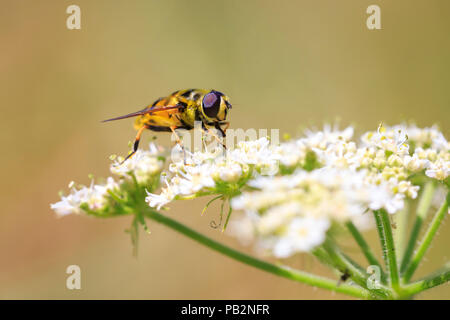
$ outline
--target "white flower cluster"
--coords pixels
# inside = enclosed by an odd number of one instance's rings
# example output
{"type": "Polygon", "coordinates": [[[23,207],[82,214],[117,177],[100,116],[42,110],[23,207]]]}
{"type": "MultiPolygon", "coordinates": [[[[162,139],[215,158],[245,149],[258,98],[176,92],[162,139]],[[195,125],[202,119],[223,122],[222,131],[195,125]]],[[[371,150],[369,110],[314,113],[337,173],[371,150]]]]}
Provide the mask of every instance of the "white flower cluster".
{"type": "Polygon", "coordinates": [[[159,156],[163,153],[163,149],[157,147],[155,144],[151,143],[149,146],[149,150],[138,150],[133,156],[122,163],[123,159],[120,157],[110,166],[110,170],[112,173],[122,177],[129,177],[130,173],[134,174],[134,175],[139,183],[145,183],[154,176],[162,171],[164,164],[164,160],[159,156]]]}
{"type": "Polygon", "coordinates": [[[239,233],[234,232],[239,238],[248,240],[252,238],[256,240],[258,248],[266,250],[277,257],[284,258],[301,251],[309,251],[324,241],[326,233],[332,221],[343,222],[350,220],[365,228],[370,221],[368,209],[377,210],[383,207],[394,212],[404,205],[401,197],[392,194],[387,184],[374,185],[366,183],[366,170],[356,172],[349,169],[341,169],[324,167],[310,172],[299,170],[290,175],[275,177],[260,177],[247,183],[258,190],[251,192],[245,192],[232,200],[233,209],[244,210],[245,214],[239,222],[234,222],[234,226],[241,224],[239,233]],[[241,227],[247,225],[247,230],[241,227]]]}
{"type": "Polygon", "coordinates": [[[72,182],[68,185],[72,192],[67,196],[62,196],[60,201],[49,206],[60,216],[64,216],[72,213],[77,214],[82,213],[81,205],[86,203],[90,210],[100,210],[107,204],[107,191],[116,189],[120,186],[112,177],[108,177],[105,184],[94,184],[93,179],[90,187],[82,186],[78,189],[74,186],[75,182],[72,182]]]}
{"type": "Polygon", "coordinates": [[[108,202],[109,195],[107,190],[114,191],[120,190],[123,181],[130,180],[133,174],[139,184],[145,185],[154,178],[158,176],[163,168],[164,162],[160,157],[163,151],[162,149],[158,149],[155,144],[150,144],[149,150],[138,150],[135,155],[122,164],[120,157],[111,165],[110,170],[113,174],[117,175],[121,178],[116,181],[113,177],[108,177],[105,184],[94,184],[93,179],[90,186],[81,186],[77,189],[74,182],[69,183],[70,194],[66,196],[62,195],[60,201],[50,205],[53,210],[61,217],[72,213],[77,214],[84,212],[81,208],[82,204],[87,204],[89,210],[100,212],[104,209],[108,202]]]}
{"type": "MultiPolygon", "coordinates": [[[[296,140],[288,141],[279,145],[275,150],[278,155],[278,159],[281,165],[292,168],[306,165],[308,154],[313,151],[315,155],[322,156],[327,149],[331,146],[333,146],[337,143],[345,143],[349,142],[353,135],[354,130],[351,126],[341,131],[328,125],[325,125],[323,131],[306,131],[306,136],[296,140]]],[[[326,158],[320,158],[319,162],[325,163],[326,158]]]]}
{"type": "Polygon", "coordinates": [[[235,149],[225,152],[214,150],[214,152],[200,152],[188,153],[186,150],[186,157],[170,163],[168,177],[165,177],[165,185],[160,194],[156,194],[148,193],[146,200],[150,206],[158,209],[175,199],[181,199],[191,197],[197,194],[224,193],[236,191],[237,186],[251,177],[253,172],[257,172],[268,174],[272,171],[276,172],[278,155],[274,153],[274,150],[267,138],[261,138],[254,141],[240,141],[235,149]]]}
{"type": "Polygon", "coordinates": [[[72,188],[70,194],[51,206],[59,215],[82,212],[83,205],[95,212],[118,209],[107,205],[112,196],[108,191],[112,191],[123,199],[132,199],[127,194],[134,182],[153,191],[160,178],[163,186],[159,195],[148,191],[145,200],[149,206],[159,209],[175,199],[190,199],[204,195],[221,195],[225,198],[232,198],[232,207],[244,213],[241,219],[233,224],[238,226],[234,234],[243,239],[256,240],[257,247],[278,257],[287,257],[297,252],[310,251],[323,242],[331,224],[351,221],[360,228],[367,228],[372,222],[368,211],[382,209],[392,214],[403,208],[405,200],[417,198],[420,185],[414,185],[412,178],[416,176],[422,179],[435,179],[448,184],[450,165],[450,144],[436,127],[420,129],[415,126],[401,125],[390,127],[380,125],[378,130],[363,134],[360,142],[354,140],[352,126],[342,130],[327,125],[322,131],[307,131],[304,137],[274,145],[267,137],[252,141],[240,141],[233,150],[216,150],[212,152],[186,152],[177,160],[173,157],[167,171],[162,174],[163,166],[162,150],[151,144],[149,150],[138,150],[136,154],[122,164],[119,159],[110,168],[112,173],[119,176],[118,180],[109,177],[105,184],[92,184],[88,187],[72,188]]]}
{"type": "Polygon", "coordinates": [[[420,187],[412,184],[409,179],[414,173],[424,172],[428,177],[440,180],[446,179],[449,174],[450,146],[442,134],[435,128],[420,129],[414,126],[409,127],[404,125],[385,128],[381,124],[376,132],[367,132],[362,137],[362,144],[351,141],[353,129],[349,128],[341,131],[327,127],[321,132],[308,132],[306,137],[281,144],[276,150],[281,165],[298,169],[285,176],[259,177],[246,183],[257,191],[246,191],[232,200],[233,209],[243,210],[244,214],[240,220],[233,223],[234,234],[245,241],[256,240],[256,247],[283,259],[297,252],[309,251],[324,241],[328,229],[333,222],[353,221],[358,227],[366,228],[372,221],[366,211],[384,208],[388,213],[394,213],[403,208],[405,199],[416,199],[420,187]],[[312,151],[321,168],[302,169],[312,151]]]}
{"type": "Polygon", "coordinates": [[[363,135],[362,139],[366,146],[366,153],[362,160],[366,166],[372,165],[378,169],[386,179],[393,178],[403,182],[410,174],[419,172],[425,169],[425,173],[428,177],[443,181],[450,175],[450,144],[436,127],[426,128],[419,128],[415,126],[399,125],[386,128],[381,125],[377,132],[369,132],[363,135]]]}

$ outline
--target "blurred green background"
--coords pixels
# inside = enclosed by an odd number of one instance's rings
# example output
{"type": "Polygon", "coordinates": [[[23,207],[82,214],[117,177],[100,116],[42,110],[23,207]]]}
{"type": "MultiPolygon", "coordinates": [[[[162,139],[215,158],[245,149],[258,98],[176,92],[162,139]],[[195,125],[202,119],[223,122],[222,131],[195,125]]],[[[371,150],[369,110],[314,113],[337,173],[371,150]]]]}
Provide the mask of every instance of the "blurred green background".
{"type": "MultiPolygon", "coordinates": [[[[215,88],[230,96],[234,107],[231,113],[232,128],[280,128],[282,132],[297,133],[298,128],[340,119],[343,125],[354,124],[359,131],[375,129],[380,121],[392,124],[412,118],[422,127],[438,123],[449,139],[450,91],[450,2],[446,0],[396,1],[359,0],[347,1],[90,1],[10,1],[1,1],[0,22],[1,138],[0,299],[20,298],[205,299],[334,299],[346,297],[299,284],[256,270],[213,252],[155,223],[150,223],[151,235],[141,234],[138,259],[133,257],[130,239],[124,231],[130,225],[131,217],[103,220],[76,215],[58,219],[49,207],[71,180],[87,184],[89,172],[98,177],[108,175],[109,155],[127,153],[127,144],[135,135],[131,120],[101,125],[100,120],[137,110],[161,96],[182,88],[198,87],[215,88]],[[82,271],[82,291],[65,289],[66,266],[78,264],[82,271]],[[377,3],[381,8],[382,30],[369,31],[366,27],[366,7],[377,3]],[[72,4],[81,6],[82,30],[66,29],[66,7],[72,4]]],[[[209,227],[209,222],[218,217],[217,205],[201,218],[203,199],[174,205],[167,214],[210,236],[247,252],[252,252],[226,235],[209,227]]],[[[449,259],[450,228],[447,221],[416,276],[436,269],[449,259]]],[[[307,255],[287,262],[294,266],[333,277],[307,255]]],[[[423,294],[420,298],[450,298],[450,287],[445,285],[423,294]]],[[[169,135],[157,134],[159,143],[169,145],[169,135]]],[[[367,235],[377,246],[375,231],[367,235]]],[[[144,143],[154,135],[146,132],[144,143]]],[[[350,239],[347,246],[357,249],[350,239]]]]}

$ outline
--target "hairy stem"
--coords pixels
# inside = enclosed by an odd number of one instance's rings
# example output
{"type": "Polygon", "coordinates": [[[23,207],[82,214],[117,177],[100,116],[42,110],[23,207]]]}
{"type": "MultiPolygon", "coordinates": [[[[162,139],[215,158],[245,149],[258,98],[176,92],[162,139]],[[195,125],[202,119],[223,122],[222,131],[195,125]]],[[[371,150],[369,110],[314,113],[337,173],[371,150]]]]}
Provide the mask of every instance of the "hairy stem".
{"type": "MultiPolygon", "coordinates": [[[[352,260],[344,254],[341,251],[334,241],[328,238],[322,246],[326,252],[336,268],[343,274],[348,274],[353,281],[360,286],[367,289],[367,275],[363,269],[352,260]]],[[[380,288],[374,291],[370,291],[374,299],[375,298],[387,299],[391,297],[390,290],[380,285],[380,288]]]]}
{"type": "Polygon", "coordinates": [[[417,213],[415,222],[402,260],[400,271],[404,273],[408,266],[412,257],[417,240],[424,220],[431,205],[431,203],[436,186],[435,181],[429,181],[425,186],[423,191],[420,197],[419,203],[417,209],[417,213]]]}
{"type": "Polygon", "coordinates": [[[346,225],[348,229],[361,249],[363,253],[370,265],[375,265],[379,267],[383,275],[384,272],[383,272],[380,264],[377,259],[374,255],[371,248],[370,247],[367,243],[362,235],[356,227],[350,220],[346,225]]]}
{"type": "Polygon", "coordinates": [[[365,289],[350,285],[343,284],[338,286],[337,281],[311,274],[301,271],[282,266],[278,266],[255,258],[231,248],[213,240],[182,224],[168,217],[151,210],[146,210],[145,215],[149,218],[170,228],[178,232],[207,247],[225,255],[233,259],[262,270],[292,280],[313,286],[337,292],[364,299],[370,298],[369,292],[365,289]]]}
{"type": "Polygon", "coordinates": [[[399,275],[396,257],[394,242],[393,238],[392,231],[388,214],[384,209],[379,209],[381,210],[374,211],[375,218],[383,252],[383,257],[389,274],[391,286],[395,291],[399,291],[400,288],[399,283],[399,275]]]}
{"type": "Polygon", "coordinates": [[[411,284],[407,285],[403,288],[403,292],[408,296],[412,296],[423,291],[427,290],[445,283],[450,281],[450,266],[447,266],[436,272],[432,275],[411,284]]]}
{"type": "Polygon", "coordinates": [[[404,280],[407,281],[411,278],[419,264],[429,247],[436,233],[444,218],[447,213],[449,203],[450,193],[448,193],[446,198],[440,209],[438,210],[433,219],[418,248],[411,262],[406,270],[404,274],[404,280]]]}
{"type": "Polygon", "coordinates": [[[408,224],[410,217],[410,206],[408,201],[405,200],[404,207],[401,211],[397,212],[395,219],[396,226],[396,231],[394,235],[394,240],[396,244],[397,261],[400,262],[405,253],[406,245],[407,238],[408,224]]]}

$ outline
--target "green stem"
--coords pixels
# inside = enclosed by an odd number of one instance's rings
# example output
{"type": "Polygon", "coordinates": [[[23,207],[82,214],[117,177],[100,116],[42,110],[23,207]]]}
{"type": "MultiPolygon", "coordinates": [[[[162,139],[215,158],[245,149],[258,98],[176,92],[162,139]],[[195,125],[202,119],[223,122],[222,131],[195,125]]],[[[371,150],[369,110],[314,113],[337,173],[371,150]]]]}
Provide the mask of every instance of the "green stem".
{"type": "Polygon", "coordinates": [[[211,203],[218,199],[223,197],[224,196],[220,195],[215,197],[214,198],[207,202],[207,203],[202,211],[201,215],[205,215],[204,214],[208,208],[211,203]]]}
{"type": "Polygon", "coordinates": [[[396,214],[395,219],[396,226],[397,225],[395,234],[394,235],[394,240],[396,244],[397,261],[401,261],[405,251],[406,247],[408,224],[410,216],[410,209],[409,202],[405,201],[403,209],[396,214]]]}
{"type": "Polygon", "coordinates": [[[112,199],[118,203],[123,204],[127,203],[126,202],[125,200],[121,198],[117,195],[111,190],[108,189],[107,191],[109,195],[110,195],[112,199]]]}
{"type": "Polygon", "coordinates": [[[403,293],[410,297],[416,294],[440,285],[450,281],[450,267],[448,266],[432,275],[411,284],[407,285],[403,288],[403,293]]]}
{"type": "Polygon", "coordinates": [[[437,212],[434,217],[416,252],[413,257],[411,262],[405,272],[404,277],[405,282],[411,278],[419,264],[429,247],[432,241],[448,210],[449,201],[450,195],[450,191],[441,207],[437,212]]]}
{"type": "Polygon", "coordinates": [[[334,264],[341,273],[348,273],[354,282],[363,287],[367,286],[366,285],[366,279],[365,275],[360,268],[356,266],[344,256],[334,243],[334,242],[327,239],[323,245],[323,247],[328,255],[330,257],[334,264]]]}
{"type": "Polygon", "coordinates": [[[370,247],[365,240],[362,235],[356,227],[350,220],[346,225],[348,229],[361,249],[363,253],[370,265],[375,265],[379,267],[383,275],[383,273],[384,273],[382,269],[380,264],[374,255],[370,247]]]}
{"type": "Polygon", "coordinates": [[[374,211],[378,231],[380,238],[381,244],[383,251],[383,256],[390,278],[391,286],[395,291],[399,291],[400,287],[399,282],[399,276],[397,263],[394,242],[393,238],[392,231],[388,214],[384,209],[374,211]]]}
{"type": "MultiPolygon", "coordinates": [[[[337,246],[331,239],[327,239],[323,245],[323,247],[333,262],[335,267],[343,274],[347,273],[354,282],[363,288],[367,288],[367,276],[364,270],[358,265],[344,254],[341,251],[337,246]]],[[[385,299],[390,297],[390,293],[388,288],[383,287],[379,287],[381,288],[375,291],[371,291],[373,297],[385,299]]]]}
{"type": "Polygon", "coordinates": [[[431,205],[431,203],[436,186],[435,181],[429,181],[425,186],[420,198],[419,203],[417,209],[417,213],[415,222],[402,260],[400,271],[403,273],[405,272],[409,264],[412,257],[417,240],[424,220],[431,205]]]}
{"type": "Polygon", "coordinates": [[[228,223],[232,213],[232,208],[230,200],[228,198],[228,205],[229,207],[226,220],[223,228],[222,231],[223,233],[226,230],[228,223]]]}
{"type": "Polygon", "coordinates": [[[319,246],[312,251],[312,254],[323,264],[329,267],[334,271],[338,271],[336,269],[336,267],[333,261],[325,250],[322,246],[319,246]]]}
{"type": "Polygon", "coordinates": [[[172,229],[210,248],[231,258],[246,264],[282,277],[299,282],[317,287],[334,291],[356,297],[365,299],[370,298],[369,292],[365,289],[354,286],[342,284],[338,287],[337,281],[282,266],[277,266],[272,264],[255,258],[233,249],[209,238],[186,226],[168,217],[148,209],[145,213],[147,217],[172,229]]]}
{"type": "MultiPolygon", "coordinates": [[[[349,273],[345,263],[339,260],[335,257],[330,256],[330,255],[323,244],[322,246],[316,247],[311,253],[323,264],[329,267],[332,271],[336,272],[341,276],[345,275],[343,274],[348,274],[349,278],[350,277],[354,274],[349,273]]],[[[356,272],[360,275],[362,271],[355,265],[351,266],[359,270],[356,272]]],[[[346,262],[350,263],[349,261],[346,262]]]]}

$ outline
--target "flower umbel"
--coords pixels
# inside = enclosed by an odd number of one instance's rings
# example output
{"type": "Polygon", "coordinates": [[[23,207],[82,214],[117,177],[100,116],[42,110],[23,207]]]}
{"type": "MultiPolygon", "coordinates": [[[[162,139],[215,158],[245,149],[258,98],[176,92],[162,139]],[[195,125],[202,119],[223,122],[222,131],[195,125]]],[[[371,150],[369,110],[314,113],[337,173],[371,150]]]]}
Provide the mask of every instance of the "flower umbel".
{"type": "Polygon", "coordinates": [[[107,203],[107,191],[109,190],[113,191],[119,188],[119,184],[111,177],[108,177],[105,184],[94,184],[94,179],[89,187],[82,186],[78,189],[74,186],[74,182],[70,182],[69,186],[71,190],[70,194],[66,196],[62,195],[60,201],[51,205],[51,207],[58,215],[62,216],[74,213],[75,214],[79,214],[84,211],[80,208],[84,203],[90,211],[102,211],[105,207],[107,203]]]}
{"type": "Polygon", "coordinates": [[[449,200],[450,144],[436,127],[422,128],[407,124],[388,126],[380,124],[376,130],[363,133],[360,139],[354,139],[354,130],[351,126],[341,130],[335,126],[326,126],[321,130],[308,130],[302,137],[275,144],[267,136],[251,141],[239,141],[234,149],[224,150],[186,152],[182,159],[174,159],[165,167],[165,151],[153,144],[146,150],[140,150],[123,164],[118,160],[112,164],[110,170],[117,178],[108,177],[104,183],[75,187],[71,184],[69,194],[50,206],[59,215],[86,213],[95,216],[135,215],[130,233],[135,244],[137,237],[137,226],[142,225],[146,231],[145,217],[159,222],[235,259],[273,273],[306,283],[363,298],[409,298],[422,291],[450,280],[449,268],[427,280],[411,283],[410,279],[429,246],[447,212],[449,200]],[[295,275],[284,269],[256,259],[217,243],[156,211],[164,209],[173,201],[193,199],[212,195],[205,209],[214,201],[221,199],[220,224],[222,220],[224,204],[228,202],[230,206],[223,227],[224,231],[233,211],[231,234],[246,244],[252,244],[257,252],[279,259],[285,259],[301,253],[310,253],[339,273],[348,273],[354,284],[339,284],[330,280],[296,271],[295,275]],[[343,234],[351,234],[370,264],[381,268],[380,290],[366,285],[369,276],[363,273],[367,266],[358,265],[342,252],[338,244],[343,234]],[[395,254],[394,234],[400,238],[408,234],[407,223],[396,224],[408,211],[416,207],[417,213],[408,215],[416,220],[406,251],[395,254]],[[377,227],[384,253],[385,268],[378,261],[360,232],[377,227]],[[418,248],[414,251],[423,219],[430,209],[438,209],[418,248]]]}

